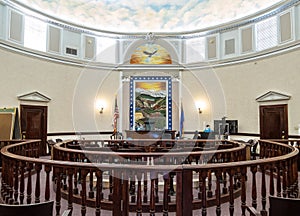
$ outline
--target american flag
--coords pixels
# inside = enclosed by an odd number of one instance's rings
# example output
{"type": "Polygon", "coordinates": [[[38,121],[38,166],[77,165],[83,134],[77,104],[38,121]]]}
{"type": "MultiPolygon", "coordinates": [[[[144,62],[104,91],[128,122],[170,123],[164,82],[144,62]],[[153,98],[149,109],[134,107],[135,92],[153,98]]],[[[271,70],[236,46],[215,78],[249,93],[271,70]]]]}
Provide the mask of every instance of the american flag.
{"type": "Polygon", "coordinates": [[[119,111],[117,103],[117,97],[115,97],[115,102],[114,113],[113,122],[114,132],[117,132],[117,120],[119,117],[119,111]]]}

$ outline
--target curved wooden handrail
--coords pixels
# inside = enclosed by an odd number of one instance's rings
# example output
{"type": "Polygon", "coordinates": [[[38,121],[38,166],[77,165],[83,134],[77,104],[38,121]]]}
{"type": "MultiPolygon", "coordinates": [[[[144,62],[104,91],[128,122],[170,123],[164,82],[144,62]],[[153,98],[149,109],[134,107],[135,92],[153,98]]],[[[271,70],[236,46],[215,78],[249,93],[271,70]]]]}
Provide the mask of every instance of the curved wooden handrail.
{"type": "MultiPolygon", "coordinates": [[[[53,179],[62,184],[56,184],[56,211],[58,215],[61,207],[61,191],[66,191],[68,195],[69,209],[73,209],[73,204],[74,199],[80,199],[82,216],[86,214],[86,207],[89,203],[94,202],[96,215],[100,215],[100,208],[111,210],[114,215],[128,215],[129,211],[140,213],[147,210],[152,215],[158,212],[176,211],[176,215],[192,215],[192,209],[202,209],[202,214],[206,216],[207,208],[213,197],[216,208],[216,215],[220,215],[222,199],[224,195],[228,194],[230,215],[234,215],[234,189],[241,188],[241,207],[242,215],[245,215],[246,207],[246,190],[247,168],[252,176],[252,199],[252,206],[257,209],[257,201],[256,174],[258,170],[262,173],[261,186],[262,201],[261,212],[267,212],[266,205],[266,197],[269,192],[273,196],[276,190],[277,195],[291,197],[298,194],[298,185],[297,158],[298,150],[291,146],[273,141],[260,140],[260,159],[245,161],[230,161],[226,163],[162,165],[122,164],[118,163],[106,164],[96,164],[82,162],[42,159],[38,158],[39,140],[26,141],[3,147],[1,151],[3,162],[3,172],[1,196],[8,203],[23,203],[26,195],[27,204],[31,202],[32,184],[32,176],[36,175],[34,202],[39,202],[41,198],[40,189],[41,180],[40,178],[41,172],[45,172],[46,185],[44,199],[49,201],[50,195],[50,173],[53,172],[53,179]],[[109,177],[109,192],[108,197],[104,197],[104,176],[108,172],[109,177]],[[176,191],[175,195],[170,194],[170,183],[172,175],[176,175],[176,191]],[[164,188],[162,197],[158,197],[158,179],[161,179],[164,188]],[[193,195],[193,175],[196,175],[198,195],[193,195]],[[81,181],[82,196],[77,196],[78,180],[81,181]],[[269,190],[266,190],[266,173],[269,173],[269,190]],[[120,190],[130,192],[118,195],[120,190]],[[93,191],[93,183],[96,183],[96,191],[93,191]],[[27,176],[27,186],[25,186],[25,176],[27,176]],[[212,180],[213,172],[217,179],[212,180]],[[145,179],[148,174],[151,178],[145,179]]],[[[56,150],[80,154],[99,154],[95,152],[67,149],[56,145],[56,150]]],[[[244,151],[245,146],[242,144],[233,149],[217,150],[226,153],[238,150],[244,151]]],[[[142,156],[158,156],[162,153],[148,152],[142,156]]],[[[211,154],[215,151],[208,152],[202,151],[201,154],[211,154]]],[[[133,153],[119,153],[125,157],[133,153]]],[[[181,154],[178,152],[171,152],[176,156],[181,154]]],[[[191,155],[196,155],[200,152],[191,152],[191,155]]]]}

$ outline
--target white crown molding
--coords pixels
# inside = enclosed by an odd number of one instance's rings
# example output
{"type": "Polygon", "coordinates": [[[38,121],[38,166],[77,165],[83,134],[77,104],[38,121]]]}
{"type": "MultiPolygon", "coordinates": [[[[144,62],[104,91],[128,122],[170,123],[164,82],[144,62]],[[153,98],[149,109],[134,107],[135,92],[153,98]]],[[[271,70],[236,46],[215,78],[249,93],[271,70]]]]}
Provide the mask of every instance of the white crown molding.
{"type": "Polygon", "coordinates": [[[292,96],[281,93],[273,91],[270,91],[256,98],[257,103],[258,102],[275,101],[285,100],[289,100],[291,97],[292,96]]]}
{"type": "Polygon", "coordinates": [[[51,101],[52,100],[48,97],[42,94],[37,91],[36,91],[22,95],[18,96],[18,99],[22,101],[30,101],[43,102],[47,103],[51,101]]]}

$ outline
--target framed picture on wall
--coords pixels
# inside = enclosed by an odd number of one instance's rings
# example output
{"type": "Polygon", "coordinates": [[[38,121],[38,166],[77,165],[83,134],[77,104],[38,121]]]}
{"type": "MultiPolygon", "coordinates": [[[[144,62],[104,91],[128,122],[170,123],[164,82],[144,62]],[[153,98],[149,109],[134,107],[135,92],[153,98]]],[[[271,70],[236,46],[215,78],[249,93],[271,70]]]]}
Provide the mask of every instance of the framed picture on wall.
{"type": "Polygon", "coordinates": [[[172,130],[172,80],[170,76],[133,76],[130,80],[130,129],[133,130],[149,131],[152,130],[165,130],[163,129],[172,130]]]}

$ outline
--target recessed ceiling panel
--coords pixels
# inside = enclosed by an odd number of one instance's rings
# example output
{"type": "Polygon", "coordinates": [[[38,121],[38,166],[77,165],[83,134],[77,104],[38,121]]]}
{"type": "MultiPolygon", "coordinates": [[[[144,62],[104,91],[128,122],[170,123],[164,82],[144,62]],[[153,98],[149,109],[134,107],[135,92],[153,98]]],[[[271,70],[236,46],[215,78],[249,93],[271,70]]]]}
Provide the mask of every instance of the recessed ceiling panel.
{"type": "Polygon", "coordinates": [[[228,1],[220,0],[155,0],[148,1],[142,0],[17,0],[20,2],[45,13],[73,23],[102,30],[117,32],[181,32],[197,30],[225,23],[258,12],[275,4],[283,0],[232,0],[228,1]]]}

